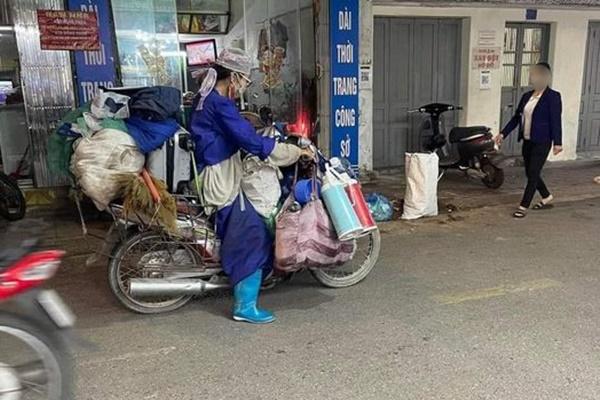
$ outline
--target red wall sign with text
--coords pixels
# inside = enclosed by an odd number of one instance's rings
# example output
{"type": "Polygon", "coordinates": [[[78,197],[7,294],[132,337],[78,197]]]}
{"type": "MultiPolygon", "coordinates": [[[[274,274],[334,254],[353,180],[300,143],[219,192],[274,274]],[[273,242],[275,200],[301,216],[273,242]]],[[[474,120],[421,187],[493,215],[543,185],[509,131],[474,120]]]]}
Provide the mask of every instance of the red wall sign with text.
{"type": "Polygon", "coordinates": [[[40,33],[40,42],[42,50],[100,50],[99,32],[96,13],[94,12],[51,10],[37,10],[37,16],[40,33]]]}

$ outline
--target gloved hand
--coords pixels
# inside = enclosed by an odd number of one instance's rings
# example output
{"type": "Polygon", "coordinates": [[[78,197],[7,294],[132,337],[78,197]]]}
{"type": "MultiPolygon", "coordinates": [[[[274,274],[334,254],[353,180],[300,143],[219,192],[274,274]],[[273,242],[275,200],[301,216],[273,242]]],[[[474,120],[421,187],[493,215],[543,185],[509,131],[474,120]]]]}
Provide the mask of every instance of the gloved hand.
{"type": "Polygon", "coordinates": [[[300,155],[301,160],[306,161],[314,160],[315,158],[315,153],[311,145],[310,147],[303,148],[301,152],[301,157],[300,155]]]}

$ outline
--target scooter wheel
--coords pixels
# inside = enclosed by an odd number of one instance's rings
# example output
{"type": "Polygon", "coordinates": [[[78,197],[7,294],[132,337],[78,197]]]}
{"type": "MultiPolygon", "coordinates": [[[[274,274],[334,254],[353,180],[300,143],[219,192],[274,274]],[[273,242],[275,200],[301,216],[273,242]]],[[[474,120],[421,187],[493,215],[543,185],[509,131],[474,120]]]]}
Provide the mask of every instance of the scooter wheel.
{"type": "Polygon", "coordinates": [[[485,186],[491,189],[498,189],[503,185],[505,177],[503,169],[496,167],[491,164],[487,163],[482,166],[482,172],[486,175],[481,179],[485,186]]]}
{"type": "MultiPolygon", "coordinates": [[[[19,372],[28,379],[21,382],[25,392],[29,390],[44,391],[44,399],[53,400],[64,400],[71,399],[72,369],[70,353],[60,331],[52,325],[24,315],[2,312],[0,316],[0,367],[7,365],[20,365],[19,372]]],[[[21,398],[20,392],[16,392],[16,398],[21,398]]],[[[14,398],[8,393],[8,398],[14,398]]],[[[29,398],[26,393],[23,398],[29,398]]],[[[0,378],[0,391],[2,387],[0,378]]]]}

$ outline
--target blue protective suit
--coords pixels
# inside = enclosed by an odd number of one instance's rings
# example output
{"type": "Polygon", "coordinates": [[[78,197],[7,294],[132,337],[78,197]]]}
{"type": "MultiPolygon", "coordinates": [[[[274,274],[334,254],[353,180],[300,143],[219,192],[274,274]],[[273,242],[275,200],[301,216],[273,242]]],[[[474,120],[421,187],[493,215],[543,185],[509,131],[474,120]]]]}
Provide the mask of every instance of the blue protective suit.
{"type": "MultiPolygon", "coordinates": [[[[240,115],[233,101],[219,94],[214,90],[205,98],[202,110],[198,110],[193,112],[190,127],[196,146],[195,153],[199,170],[208,165],[215,165],[229,158],[241,149],[262,159],[266,159],[272,152],[275,146],[275,140],[271,138],[266,138],[258,135],[252,125],[240,115]]],[[[200,98],[196,97],[193,105],[194,111],[200,98]]]]}
{"type": "MultiPolygon", "coordinates": [[[[233,101],[213,91],[205,98],[202,110],[196,110],[199,97],[193,103],[194,111],[190,123],[190,130],[196,146],[195,154],[199,170],[209,166],[216,165],[230,158],[241,150],[265,159],[270,155],[275,147],[275,139],[259,136],[253,126],[240,115],[233,101]]],[[[272,268],[273,240],[264,221],[252,206],[250,202],[239,195],[232,204],[224,207],[217,205],[218,209],[216,217],[216,232],[221,241],[221,261],[224,272],[229,275],[232,286],[262,268],[264,273],[272,268]]]]}

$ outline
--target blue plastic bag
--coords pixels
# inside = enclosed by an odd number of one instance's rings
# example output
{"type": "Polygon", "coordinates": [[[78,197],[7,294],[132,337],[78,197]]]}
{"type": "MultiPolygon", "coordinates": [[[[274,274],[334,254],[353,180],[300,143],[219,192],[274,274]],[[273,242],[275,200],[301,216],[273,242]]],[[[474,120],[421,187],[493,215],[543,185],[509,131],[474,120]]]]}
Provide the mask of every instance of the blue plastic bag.
{"type": "Polygon", "coordinates": [[[180,127],[175,119],[168,119],[160,121],[155,121],[145,120],[139,117],[131,117],[125,120],[129,134],[133,137],[139,148],[142,153],[147,154],[159,148],[180,129],[180,127]]]}
{"type": "Polygon", "coordinates": [[[372,214],[376,222],[381,222],[390,221],[392,218],[394,210],[392,204],[386,197],[381,194],[377,193],[372,193],[367,196],[366,200],[370,211],[372,214]]]}

